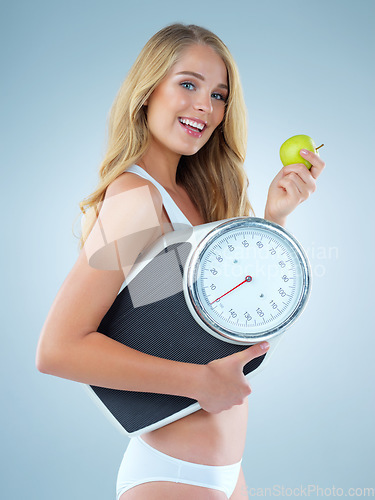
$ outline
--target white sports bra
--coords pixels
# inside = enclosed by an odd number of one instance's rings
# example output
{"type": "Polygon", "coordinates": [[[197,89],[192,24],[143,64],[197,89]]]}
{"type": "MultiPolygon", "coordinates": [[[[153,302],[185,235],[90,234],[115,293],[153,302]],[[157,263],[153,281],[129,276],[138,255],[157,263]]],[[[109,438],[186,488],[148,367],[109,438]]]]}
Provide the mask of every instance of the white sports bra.
{"type": "Polygon", "coordinates": [[[147,173],[144,169],[137,165],[132,165],[125,171],[128,172],[133,173],[149,181],[156,187],[160,194],[162,198],[165,209],[172,224],[174,230],[181,228],[181,225],[193,227],[190,222],[176,204],[165,188],[158,183],[151,175],[147,173]]]}

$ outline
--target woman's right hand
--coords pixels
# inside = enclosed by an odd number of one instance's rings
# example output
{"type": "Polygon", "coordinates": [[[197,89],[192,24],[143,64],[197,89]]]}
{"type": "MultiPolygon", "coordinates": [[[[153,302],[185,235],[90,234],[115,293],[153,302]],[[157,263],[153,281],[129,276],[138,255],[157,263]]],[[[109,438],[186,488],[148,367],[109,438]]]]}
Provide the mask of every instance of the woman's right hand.
{"type": "Polygon", "coordinates": [[[199,389],[198,402],[203,410],[212,413],[218,413],[222,411],[230,409],[233,405],[240,405],[244,403],[245,399],[251,392],[250,386],[243,372],[244,366],[250,361],[265,354],[269,348],[268,342],[261,342],[239,352],[210,362],[203,367],[202,378],[199,389]]]}

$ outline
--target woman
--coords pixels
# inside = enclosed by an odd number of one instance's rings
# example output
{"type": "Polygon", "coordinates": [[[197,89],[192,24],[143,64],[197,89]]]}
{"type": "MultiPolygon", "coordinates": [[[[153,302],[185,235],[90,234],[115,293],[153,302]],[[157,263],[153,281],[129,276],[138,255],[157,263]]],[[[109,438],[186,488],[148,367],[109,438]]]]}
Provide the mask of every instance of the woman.
{"type": "MultiPolygon", "coordinates": [[[[88,207],[79,256],[55,299],[42,331],[37,354],[37,366],[40,371],[92,385],[120,389],[181,395],[197,399],[202,409],[175,422],[131,440],[119,470],[117,492],[117,500],[145,499],[248,499],[241,463],[245,443],[247,419],[247,396],[252,392],[241,368],[249,361],[265,353],[269,345],[263,342],[231,356],[203,365],[175,362],[140,353],[97,332],[98,325],[116,297],[137,256],[161,234],[174,229],[177,221],[192,225],[253,213],[246,192],[248,183],[243,167],[246,145],[245,107],[238,72],[229,51],[217,36],[205,29],[192,25],[175,24],[160,30],[144,47],[123,84],[112,108],[107,154],[100,169],[100,181],[97,189],[80,207],[88,207]]],[[[264,217],[283,226],[288,214],[315,190],[315,181],[325,165],[317,155],[302,151],[302,155],[313,165],[310,171],[302,164],[289,165],[280,171],[270,185],[264,217]]]]}

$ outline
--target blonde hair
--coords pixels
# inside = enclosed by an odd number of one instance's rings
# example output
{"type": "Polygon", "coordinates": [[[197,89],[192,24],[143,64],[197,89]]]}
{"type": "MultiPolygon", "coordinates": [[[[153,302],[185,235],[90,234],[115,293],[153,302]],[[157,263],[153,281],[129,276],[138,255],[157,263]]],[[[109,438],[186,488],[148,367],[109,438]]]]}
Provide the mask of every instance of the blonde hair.
{"type": "Polygon", "coordinates": [[[104,198],[107,187],[130,166],[140,160],[149,145],[150,138],[144,106],[145,102],[175,63],[184,49],[195,44],[209,45],[221,57],[227,67],[229,91],[224,118],[202,149],[192,156],[182,156],[177,169],[177,182],[184,186],[190,197],[200,210],[203,218],[207,222],[253,213],[247,194],[248,181],[243,166],[245,158],[247,142],[247,130],[246,109],[238,69],[227,47],[215,34],[205,28],[194,25],[172,24],[160,30],[146,43],[129,72],[118,93],[112,107],[109,119],[107,151],[99,169],[99,182],[96,190],[79,204],[82,212],[87,214],[80,241],[82,247],[98,215],[98,205],[104,198]]]}

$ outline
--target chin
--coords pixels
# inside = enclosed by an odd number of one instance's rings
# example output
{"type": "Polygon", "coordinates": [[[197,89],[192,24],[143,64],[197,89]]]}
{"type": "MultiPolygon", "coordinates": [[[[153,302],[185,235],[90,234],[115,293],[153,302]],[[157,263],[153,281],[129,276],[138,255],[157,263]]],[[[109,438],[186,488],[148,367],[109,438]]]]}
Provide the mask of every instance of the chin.
{"type": "Polygon", "coordinates": [[[180,155],[185,156],[192,156],[202,149],[205,144],[204,142],[204,144],[200,144],[199,147],[194,147],[194,148],[190,146],[190,147],[181,148],[181,149],[179,152],[180,155]]]}
{"type": "Polygon", "coordinates": [[[201,148],[198,149],[194,151],[184,152],[179,153],[181,154],[181,156],[185,156],[187,157],[195,155],[201,148]]]}

